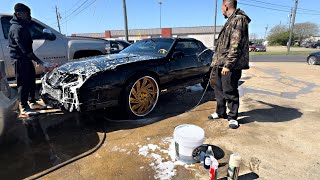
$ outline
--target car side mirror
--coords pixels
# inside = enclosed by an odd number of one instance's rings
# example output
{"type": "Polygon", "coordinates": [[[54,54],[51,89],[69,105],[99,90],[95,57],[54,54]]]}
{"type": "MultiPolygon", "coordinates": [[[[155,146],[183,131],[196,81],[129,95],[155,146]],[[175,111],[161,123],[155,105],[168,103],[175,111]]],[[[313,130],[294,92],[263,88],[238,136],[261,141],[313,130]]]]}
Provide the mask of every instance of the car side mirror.
{"type": "Polygon", "coordinates": [[[116,44],[112,44],[111,46],[111,50],[115,51],[120,49],[118,45],[116,44]]]}
{"type": "Polygon", "coordinates": [[[56,39],[56,36],[52,33],[50,29],[45,29],[47,28],[43,29],[43,34],[45,39],[48,40],[52,41],[56,39]]]}
{"type": "Polygon", "coordinates": [[[184,57],[184,53],[180,51],[175,51],[172,56],[172,59],[180,59],[184,57]]]}

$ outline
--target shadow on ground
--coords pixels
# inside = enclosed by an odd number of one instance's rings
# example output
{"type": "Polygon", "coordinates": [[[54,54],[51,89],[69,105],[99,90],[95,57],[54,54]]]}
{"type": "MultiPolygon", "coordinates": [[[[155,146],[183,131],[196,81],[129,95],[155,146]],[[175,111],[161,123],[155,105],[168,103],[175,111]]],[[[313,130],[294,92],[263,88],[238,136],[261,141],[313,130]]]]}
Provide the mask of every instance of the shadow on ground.
{"type": "Polygon", "coordinates": [[[249,111],[239,113],[239,123],[241,124],[245,124],[255,122],[282,122],[294,120],[300,118],[303,114],[298,109],[290,107],[285,107],[260,101],[255,101],[260,104],[256,105],[254,107],[262,105],[264,106],[268,106],[268,108],[263,108],[259,109],[251,108],[249,109],[254,109],[249,111]]]}
{"type": "MultiPolygon", "coordinates": [[[[194,107],[202,96],[203,90],[199,85],[190,87],[163,94],[160,98],[157,106],[151,114],[146,118],[135,120],[127,119],[119,109],[115,108],[101,111],[91,112],[81,114],[77,113],[72,113],[50,114],[27,119],[13,119],[15,126],[8,139],[1,143],[0,148],[0,176],[4,179],[23,179],[34,175],[62,163],[91,150],[99,144],[101,138],[97,132],[105,132],[107,133],[120,130],[132,129],[148,125],[182,113],[194,107]]],[[[202,104],[213,99],[213,90],[205,94],[202,104]]]]}
{"type": "MultiPolygon", "coordinates": [[[[238,178],[238,180],[252,180],[259,179],[259,175],[255,174],[257,173],[252,172],[251,173],[243,174],[245,175],[240,175],[238,178]]],[[[226,177],[224,178],[218,179],[221,180],[228,180],[228,178],[226,177]]]]}

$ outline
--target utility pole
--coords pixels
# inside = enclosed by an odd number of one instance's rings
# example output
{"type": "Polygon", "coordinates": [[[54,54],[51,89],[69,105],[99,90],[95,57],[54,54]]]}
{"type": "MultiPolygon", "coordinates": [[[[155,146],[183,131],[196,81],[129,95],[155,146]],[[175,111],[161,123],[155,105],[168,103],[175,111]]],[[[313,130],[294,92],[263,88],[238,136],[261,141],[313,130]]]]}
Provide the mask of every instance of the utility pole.
{"type": "Polygon", "coordinates": [[[160,14],[160,30],[162,27],[161,25],[162,21],[162,3],[163,5],[162,0],[159,0],[160,14]]]}
{"type": "Polygon", "coordinates": [[[60,34],[61,32],[60,21],[61,17],[59,13],[58,14],[58,10],[57,6],[55,6],[56,12],[56,16],[59,30],[60,34]]]}
{"type": "Polygon", "coordinates": [[[219,1],[215,0],[215,8],[214,23],[214,30],[213,45],[213,50],[215,50],[215,45],[216,33],[216,29],[217,15],[217,8],[218,2],[219,1]]]}
{"type": "Polygon", "coordinates": [[[287,51],[288,53],[290,52],[290,48],[292,41],[293,31],[295,22],[296,14],[298,6],[298,0],[295,0],[295,6],[293,14],[291,26],[289,40],[287,47],[287,51]]]}
{"type": "Polygon", "coordinates": [[[267,32],[268,28],[268,24],[265,28],[265,33],[264,40],[266,41],[267,32]]]}
{"type": "Polygon", "coordinates": [[[128,28],[127,15],[126,4],[126,0],[123,0],[123,7],[124,19],[125,37],[126,41],[129,41],[128,34],[128,28]]]}
{"type": "Polygon", "coordinates": [[[291,25],[293,13],[293,9],[291,7],[291,11],[289,17],[289,31],[291,29],[291,25]]]}

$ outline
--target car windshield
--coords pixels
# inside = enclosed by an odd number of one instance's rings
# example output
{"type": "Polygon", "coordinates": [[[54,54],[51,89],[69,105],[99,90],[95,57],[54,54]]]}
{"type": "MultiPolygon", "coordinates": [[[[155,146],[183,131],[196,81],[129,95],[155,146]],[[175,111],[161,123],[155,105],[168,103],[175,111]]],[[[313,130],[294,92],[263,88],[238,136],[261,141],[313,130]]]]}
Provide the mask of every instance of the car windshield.
{"type": "Polygon", "coordinates": [[[155,55],[166,56],[168,53],[174,41],[173,39],[143,39],[145,40],[141,40],[131,45],[119,53],[126,53],[145,54],[151,54],[155,55]]]}

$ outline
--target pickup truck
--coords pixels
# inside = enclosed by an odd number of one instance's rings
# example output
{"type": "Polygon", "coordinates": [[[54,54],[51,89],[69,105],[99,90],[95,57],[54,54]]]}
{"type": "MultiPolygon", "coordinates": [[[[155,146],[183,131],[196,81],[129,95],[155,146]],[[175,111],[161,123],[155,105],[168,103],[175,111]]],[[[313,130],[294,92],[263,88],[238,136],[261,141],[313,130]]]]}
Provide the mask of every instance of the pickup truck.
{"type": "MultiPolygon", "coordinates": [[[[52,63],[63,64],[69,61],[69,60],[92,56],[102,55],[107,53],[106,46],[108,41],[101,39],[88,38],[80,37],[68,37],[63,35],[47,25],[35,19],[32,19],[32,25],[30,29],[31,34],[33,39],[33,48],[34,52],[38,57],[46,62],[52,63]]],[[[15,77],[15,72],[13,64],[9,54],[8,41],[8,34],[10,26],[11,26],[10,21],[12,19],[12,15],[6,14],[0,14],[0,60],[5,60],[5,69],[7,77],[10,78],[15,77]]],[[[36,67],[36,74],[43,74],[41,67],[36,67]]]]}

